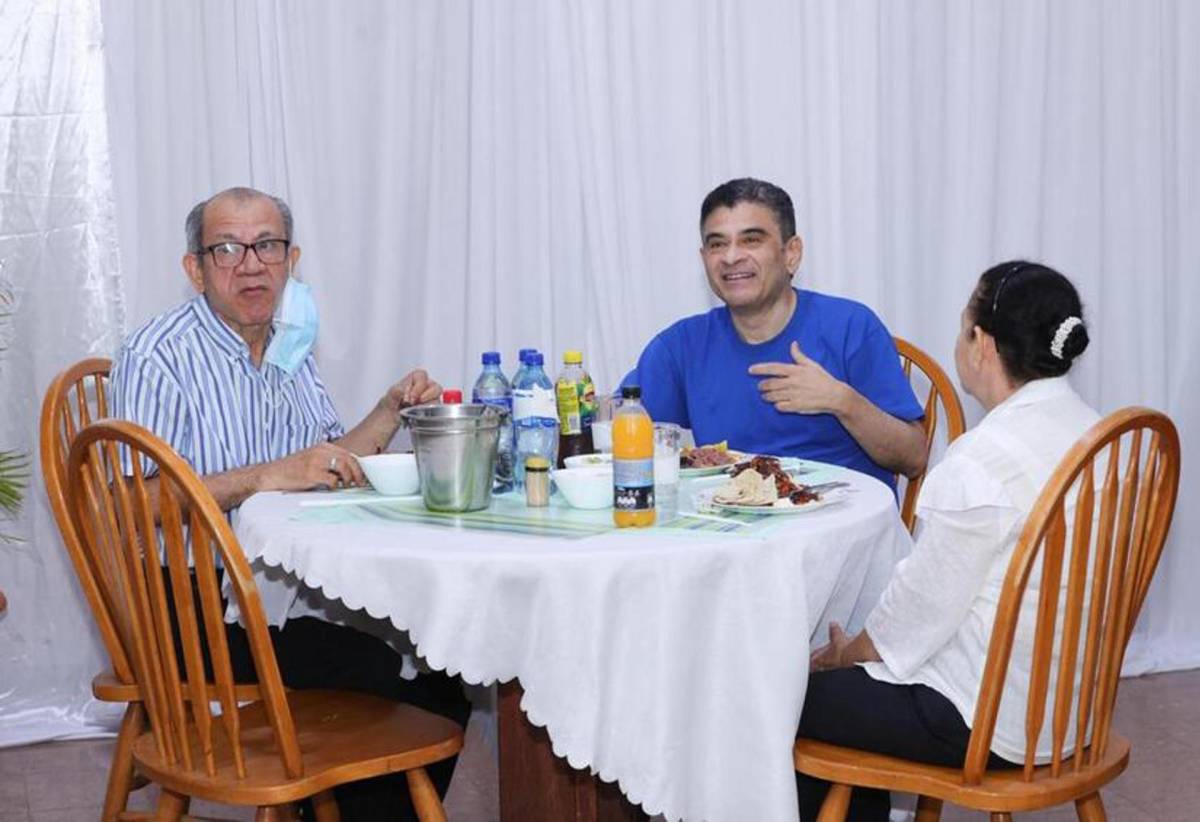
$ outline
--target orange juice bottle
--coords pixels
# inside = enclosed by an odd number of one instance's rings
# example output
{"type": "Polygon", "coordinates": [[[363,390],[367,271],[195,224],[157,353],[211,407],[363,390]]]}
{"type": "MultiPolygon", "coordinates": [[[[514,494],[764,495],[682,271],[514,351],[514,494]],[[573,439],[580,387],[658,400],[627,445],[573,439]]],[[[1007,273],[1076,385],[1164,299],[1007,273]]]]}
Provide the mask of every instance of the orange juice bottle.
{"type": "Polygon", "coordinates": [[[617,527],[644,527],[653,525],[656,518],[654,495],[653,462],[654,452],[653,423],[640,401],[641,392],[639,386],[624,386],[622,390],[622,402],[613,419],[612,431],[614,493],[614,521],[617,527]]]}

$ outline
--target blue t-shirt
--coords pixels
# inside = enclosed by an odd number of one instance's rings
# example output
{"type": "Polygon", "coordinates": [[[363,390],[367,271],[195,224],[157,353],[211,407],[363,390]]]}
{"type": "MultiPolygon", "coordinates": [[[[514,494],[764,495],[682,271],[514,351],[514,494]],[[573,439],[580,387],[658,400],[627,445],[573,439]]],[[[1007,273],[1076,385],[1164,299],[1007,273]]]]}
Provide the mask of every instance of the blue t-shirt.
{"type": "Polygon", "coordinates": [[[698,445],[727,440],[732,448],[752,453],[801,457],[840,465],[867,473],[894,487],[894,474],[876,464],[833,414],[806,415],[781,412],[762,398],[758,386],[763,378],[747,372],[752,364],[766,362],[793,362],[789,349],[792,341],[797,341],[805,355],[820,364],[832,377],[847,383],[883,411],[903,420],[919,420],[924,414],[903,371],[891,334],[870,308],[854,301],[796,288],[797,304],[791,320],[775,338],[759,344],[746,343],[737,333],[727,306],[681,320],[657,335],[643,351],[636,369],[622,382],[640,384],[644,404],[653,419],[691,428],[698,445]]]}

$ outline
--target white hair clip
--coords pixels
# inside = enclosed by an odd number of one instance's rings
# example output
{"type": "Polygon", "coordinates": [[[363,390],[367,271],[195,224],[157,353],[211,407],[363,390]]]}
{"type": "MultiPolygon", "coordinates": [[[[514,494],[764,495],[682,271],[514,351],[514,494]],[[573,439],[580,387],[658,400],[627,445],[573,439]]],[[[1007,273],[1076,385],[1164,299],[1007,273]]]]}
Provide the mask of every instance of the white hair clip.
{"type": "Polygon", "coordinates": [[[1063,359],[1063,347],[1072,330],[1077,326],[1083,324],[1082,318],[1075,316],[1069,316],[1061,322],[1056,331],[1050,346],[1050,351],[1053,356],[1058,359],[1063,359]]]}

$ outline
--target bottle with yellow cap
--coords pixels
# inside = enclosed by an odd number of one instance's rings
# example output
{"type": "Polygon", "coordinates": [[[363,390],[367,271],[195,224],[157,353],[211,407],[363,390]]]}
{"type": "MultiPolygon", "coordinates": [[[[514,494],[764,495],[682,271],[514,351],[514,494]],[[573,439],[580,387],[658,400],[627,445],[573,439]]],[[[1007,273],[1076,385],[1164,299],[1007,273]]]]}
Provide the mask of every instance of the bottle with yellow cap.
{"type": "Polygon", "coordinates": [[[558,467],[563,467],[565,458],[576,455],[592,453],[593,449],[591,426],[595,416],[595,391],[593,382],[583,367],[582,353],[577,350],[564,351],[563,368],[556,383],[556,400],[560,426],[560,435],[558,455],[558,467]]]}

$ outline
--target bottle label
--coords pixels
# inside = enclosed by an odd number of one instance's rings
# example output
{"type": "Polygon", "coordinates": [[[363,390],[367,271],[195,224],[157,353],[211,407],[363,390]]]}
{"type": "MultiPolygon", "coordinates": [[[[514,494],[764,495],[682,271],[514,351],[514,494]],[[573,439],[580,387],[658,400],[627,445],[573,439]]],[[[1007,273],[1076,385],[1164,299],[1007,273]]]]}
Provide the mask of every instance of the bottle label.
{"type": "Polygon", "coordinates": [[[653,459],[613,459],[614,491],[614,509],[622,511],[633,511],[654,509],[653,459]]]}
{"type": "Polygon", "coordinates": [[[561,434],[565,436],[581,434],[583,430],[581,417],[580,398],[577,384],[572,380],[560,380],[556,385],[557,408],[561,434]]]}
{"type": "Polygon", "coordinates": [[[597,407],[594,384],[590,376],[585,375],[584,380],[577,384],[579,396],[580,415],[582,428],[587,431],[595,420],[597,407]]]}
{"type": "Polygon", "coordinates": [[[473,398],[473,403],[491,406],[501,409],[507,412],[511,415],[513,408],[513,402],[512,398],[508,396],[498,397],[491,397],[481,398],[476,394],[473,398]]]}
{"type": "Polygon", "coordinates": [[[554,392],[550,387],[531,386],[513,391],[513,417],[517,420],[533,417],[539,417],[556,420],[558,416],[554,392]]]}

